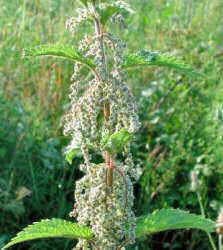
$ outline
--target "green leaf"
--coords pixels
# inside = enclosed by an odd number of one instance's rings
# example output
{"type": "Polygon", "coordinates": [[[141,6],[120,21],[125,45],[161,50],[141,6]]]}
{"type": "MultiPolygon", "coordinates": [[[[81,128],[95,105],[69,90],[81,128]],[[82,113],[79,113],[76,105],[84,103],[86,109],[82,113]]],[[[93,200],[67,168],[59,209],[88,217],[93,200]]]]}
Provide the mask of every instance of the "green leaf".
{"type": "Polygon", "coordinates": [[[80,2],[84,4],[86,6],[88,1],[86,0],[80,0],[80,2]]]}
{"type": "Polygon", "coordinates": [[[74,158],[79,154],[80,154],[81,150],[78,148],[76,149],[74,149],[69,152],[66,153],[66,155],[65,160],[71,165],[74,158]]]}
{"type": "Polygon", "coordinates": [[[102,9],[99,10],[101,21],[101,22],[104,26],[106,23],[113,15],[121,13],[124,14],[130,12],[135,12],[132,9],[128,8],[129,9],[124,8],[118,4],[114,3],[112,5],[108,5],[106,8],[102,9]]]}
{"type": "Polygon", "coordinates": [[[199,73],[194,71],[189,65],[167,53],[162,54],[158,52],[153,52],[145,50],[143,50],[136,53],[126,55],[122,67],[124,69],[126,69],[139,66],[162,66],[172,68],[179,71],[189,75],[191,76],[204,77],[203,75],[199,73]]]}
{"type": "Polygon", "coordinates": [[[73,239],[81,238],[86,239],[92,239],[94,235],[92,231],[88,227],[77,225],[79,224],[59,219],[55,219],[55,218],[50,220],[48,219],[40,221],[28,226],[9,242],[2,250],[6,249],[18,243],[31,240],[43,238],[52,238],[59,237],[73,239]]]}
{"type": "Polygon", "coordinates": [[[110,152],[111,153],[116,153],[121,152],[123,148],[132,138],[132,134],[130,133],[125,129],[121,129],[121,130],[109,136],[109,135],[104,138],[103,138],[102,142],[102,146],[104,146],[104,149],[110,152]]]}
{"type": "Polygon", "coordinates": [[[59,57],[62,58],[81,63],[82,64],[87,66],[92,69],[96,68],[95,67],[95,64],[88,58],[84,57],[80,52],[73,48],[66,45],[58,44],[53,44],[55,45],[50,44],[48,45],[42,45],[32,48],[24,49],[24,56],[27,57],[47,56],[59,57]]]}
{"type": "Polygon", "coordinates": [[[191,228],[198,229],[205,231],[209,233],[214,231],[215,226],[215,222],[209,219],[207,219],[199,215],[191,214],[185,211],[184,211],[177,209],[163,209],[156,211],[149,215],[139,217],[137,221],[136,234],[138,238],[154,233],[163,231],[167,230],[182,229],[187,229],[191,228]]]}
{"type": "Polygon", "coordinates": [[[0,235],[0,249],[2,249],[2,248],[9,239],[9,235],[7,234],[4,234],[0,235]]]}
{"type": "Polygon", "coordinates": [[[86,7],[88,2],[94,3],[96,1],[94,0],[80,0],[86,7]]]}
{"type": "Polygon", "coordinates": [[[102,10],[100,11],[101,23],[104,24],[108,21],[110,17],[119,11],[120,10],[116,7],[112,6],[108,6],[105,10],[102,10]]]}

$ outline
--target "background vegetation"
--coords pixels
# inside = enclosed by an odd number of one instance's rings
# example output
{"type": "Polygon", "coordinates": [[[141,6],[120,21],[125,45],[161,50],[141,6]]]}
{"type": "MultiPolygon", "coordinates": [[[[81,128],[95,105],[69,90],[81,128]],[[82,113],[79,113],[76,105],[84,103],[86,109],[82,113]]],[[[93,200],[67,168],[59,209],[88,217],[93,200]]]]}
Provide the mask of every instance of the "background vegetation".
{"type": "MultiPolygon", "coordinates": [[[[222,162],[223,144],[222,140],[223,122],[222,86],[223,48],[223,22],[222,18],[223,4],[221,0],[128,0],[136,10],[135,16],[128,17],[127,29],[118,31],[131,49],[143,48],[165,52],[170,52],[190,64],[198,71],[206,75],[206,79],[191,78],[163,68],[147,68],[130,73],[130,83],[140,106],[140,116],[143,124],[132,148],[136,161],[137,171],[141,171],[141,177],[135,188],[136,201],[135,208],[137,215],[149,212],[162,207],[170,207],[186,209],[198,214],[200,213],[196,195],[190,191],[190,171],[197,168],[202,186],[202,198],[204,202],[207,216],[214,219],[223,203],[222,189],[223,185],[223,166],[222,162]]],[[[61,117],[67,106],[67,98],[72,70],[72,63],[47,59],[31,61],[24,60],[21,55],[23,48],[51,42],[75,44],[81,32],[73,37],[64,29],[66,17],[72,16],[77,5],[76,1],[64,0],[12,0],[0,0],[0,80],[0,230],[0,248],[4,245],[10,237],[27,225],[42,218],[58,217],[68,219],[73,203],[73,192],[75,180],[79,178],[81,174],[75,166],[82,160],[77,158],[72,167],[66,163],[62,152],[67,140],[62,136],[61,117]]],[[[211,249],[206,235],[199,231],[182,231],[161,233],[137,243],[138,249],[169,249],[174,250],[183,249],[194,250],[211,249]]],[[[44,240],[18,245],[13,249],[71,249],[73,242],[61,240],[44,240]]],[[[86,32],[85,26],[82,32],[86,32]]]]}

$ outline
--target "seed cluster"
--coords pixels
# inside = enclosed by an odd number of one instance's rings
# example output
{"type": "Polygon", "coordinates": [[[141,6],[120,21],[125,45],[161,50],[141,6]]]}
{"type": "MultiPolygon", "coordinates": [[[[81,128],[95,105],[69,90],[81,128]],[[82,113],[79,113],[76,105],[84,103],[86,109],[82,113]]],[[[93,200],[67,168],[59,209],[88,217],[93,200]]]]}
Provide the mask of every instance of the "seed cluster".
{"type": "MultiPolygon", "coordinates": [[[[129,5],[123,1],[117,1],[114,3],[98,4],[97,9],[92,5],[82,9],[78,9],[79,14],[77,18],[70,18],[67,24],[68,28],[73,32],[80,23],[85,20],[90,18],[95,21],[95,34],[85,36],[79,46],[79,50],[82,55],[93,60],[96,66],[93,72],[85,68],[79,63],[75,63],[70,94],[70,109],[65,116],[64,123],[64,133],[72,138],[70,143],[66,149],[66,154],[80,148],[84,158],[84,164],[79,167],[85,174],[83,178],[76,182],[74,210],[71,212],[71,216],[75,217],[80,224],[91,227],[95,235],[94,241],[80,240],[74,249],[99,249],[108,250],[123,249],[127,244],[134,243],[135,239],[135,216],[132,210],[134,198],[132,180],[136,177],[133,160],[130,151],[130,145],[125,145],[124,149],[122,153],[124,160],[122,164],[115,159],[117,152],[112,153],[114,164],[112,188],[107,186],[106,180],[107,176],[108,168],[105,155],[107,154],[102,143],[103,138],[124,129],[130,133],[134,133],[139,129],[140,125],[137,113],[137,106],[130,90],[126,84],[126,76],[122,71],[123,55],[126,45],[119,39],[110,33],[100,30],[100,11],[116,6],[129,12],[131,12],[129,5]],[[92,149],[102,155],[106,163],[96,164],[92,161],[90,152],[92,149]]],[[[122,14],[116,13],[115,17],[122,14]]]]}

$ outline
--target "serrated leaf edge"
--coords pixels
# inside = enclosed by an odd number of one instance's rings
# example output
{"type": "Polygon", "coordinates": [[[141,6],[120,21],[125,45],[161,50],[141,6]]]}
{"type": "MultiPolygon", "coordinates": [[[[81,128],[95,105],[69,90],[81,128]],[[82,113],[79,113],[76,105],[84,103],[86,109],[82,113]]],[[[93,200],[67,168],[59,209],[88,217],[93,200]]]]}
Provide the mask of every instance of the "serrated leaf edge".
{"type": "MultiPolygon", "coordinates": [[[[149,215],[144,215],[137,218],[137,223],[136,232],[137,238],[143,237],[143,236],[159,232],[168,230],[165,226],[165,228],[154,231],[149,230],[149,227],[147,231],[140,230],[143,226],[146,227],[146,223],[144,221],[147,219],[149,220],[150,219],[154,216],[155,216],[159,213],[165,213],[172,212],[176,213],[178,212],[182,215],[189,215],[196,217],[196,218],[205,222],[210,223],[209,227],[211,228],[207,229],[197,226],[191,226],[191,221],[189,224],[181,227],[177,226],[176,227],[175,229],[185,229],[185,228],[192,229],[199,229],[209,233],[214,231],[215,229],[215,222],[210,219],[206,218],[205,218],[201,215],[194,214],[180,209],[175,209],[171,208],[167,209],[163,208],[164,209],[156,210],[154,212],[149,215]],[[143,225],[143,221],[145,225],[143,225]]],[[[169,230],[175,230],[172,228],[170,228],[169,230]]]]}
{"type": "MultiPolygon", "coordinates": [[[[80,226],[79,224],[64,220],[55,218],[51,219],[45,219],[38,222],[35,222],[25,228],[20,232],[13,238],[12,238],[10,242],[2,248],[2,250],[6,249],[18,243],[43,238],[65,238],[74,239],[81,238],[91,240],[94,236],[94,235],[90,228],[89,228],[85,226],[80,226]],[[50,231],[54,225],[53,224],[54,223],[61,223],[60,227],[65,226],[72,226],[74,227],[73,231],[69,232],[69,229],[66,233],[67,228],[64,232],[61,229],[61,234],[60,236],[60,231],[54,232],[50,236],[50,231]],[[38,229],[44,229],[44,225],[46,230],[47,231],[39,232],[38,233],[38,229]],[[34,235],[35,236],[33,237],[25,238],[30,235],[34,235]],[[51,223],[51,224],[47,224],[47,223],[51,223]]],[[[54,230],[57,230],[57,227],[54,227],[54,230]]]]}

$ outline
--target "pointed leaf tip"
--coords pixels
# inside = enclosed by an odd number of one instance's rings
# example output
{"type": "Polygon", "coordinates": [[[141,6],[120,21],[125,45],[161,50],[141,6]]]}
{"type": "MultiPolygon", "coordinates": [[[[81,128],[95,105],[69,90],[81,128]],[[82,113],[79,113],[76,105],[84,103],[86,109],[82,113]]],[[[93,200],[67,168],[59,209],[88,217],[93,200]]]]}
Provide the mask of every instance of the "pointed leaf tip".
{"type": "Polygon", "coordinates": [[[125,56],[124,61],[123,65],[122,63],[122,68],[125,69],[141,66],[160,66],[172,68],[178,71],[194,77],[204,77],[202,74],[197,72],[193,70],[193,68],[184,62],[167,53],[154,52],[146,50],[141,50],[136,53],[132,53],[125,56]]]}
{"type": "Polygon", "coordinates": [[[48,56],[57,57],[67,59],[76,62],[78,62],[89,67],[89,68],[93,69],[96,67],[95,66],[94,62],[90,59],[81,54],[78,50],[72,47],[66,45],[60,44],[50,44],[46,45],[42,45],[31,48],[24,49],[23,53],[23,57],[31,57],[48,56]]]}
{"type": "Polygon", "coordinates": [[[38,239],[43,238],[63,238],[76,239],[80,238],[87,239],[92,239],[93,237],[93,233],[90,228],[68,221],[60,219],[46,219],[39,222],[35,222],[31,225],[27,226],[24,230],[18,233],[17,236],[12,239],[7,245],[2,248],[2,250],[6,249],[18,243],[20,243],[26,241],[38,239]]]}
{"type": "Polygon", "coordinates": [[[146,216],[142,216],[138,218],[136,232],[138,238],[154,233],[163,231],[167,230],[182,229],[199,229],[208,232],[213,232],[215,229],[215,222],[209,219],[204,218],[200,215],[191,214],[188,212],[177,209],[163,209],[155,211],[151,214],[146,216]]]}

